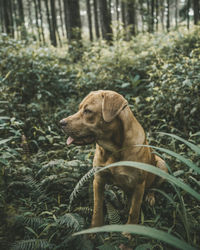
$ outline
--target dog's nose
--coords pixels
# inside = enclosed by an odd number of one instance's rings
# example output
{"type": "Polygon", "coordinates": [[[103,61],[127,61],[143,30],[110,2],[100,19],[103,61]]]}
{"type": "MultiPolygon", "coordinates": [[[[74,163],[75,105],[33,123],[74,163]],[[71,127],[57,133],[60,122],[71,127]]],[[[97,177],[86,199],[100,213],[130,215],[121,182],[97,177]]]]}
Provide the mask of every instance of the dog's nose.
{"type": "Polygon", "coordinates": [[[61,127],[67,126],[66,125],[67,123],[65,119],[63,119],[59,122],[61,127]]]}

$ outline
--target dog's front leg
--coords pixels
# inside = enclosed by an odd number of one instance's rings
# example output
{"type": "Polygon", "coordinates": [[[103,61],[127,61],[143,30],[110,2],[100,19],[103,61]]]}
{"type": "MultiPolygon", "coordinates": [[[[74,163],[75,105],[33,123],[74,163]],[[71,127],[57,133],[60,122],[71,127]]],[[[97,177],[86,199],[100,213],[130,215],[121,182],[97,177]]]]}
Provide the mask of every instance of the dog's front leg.
{"type": "Polygon", "coordinates": [[[104,223],[103,207],[104,193],[105,185],[105,181],[102,175],[100,174],[96,174],[94,178],[93,184],[94,200],[94,204],[93,215],[92,220],[91,227],[95,227],[102,226],[104,223]]]}
{"type": "Polygon", "coordinates": [[[137,184],[131,198],[131,201],[129,213],[127,224],[137,224],[139,220],[140,212],[140,210],[143,198],[145,186],[145,181],[142,182],[144,183],[137,184]]]}

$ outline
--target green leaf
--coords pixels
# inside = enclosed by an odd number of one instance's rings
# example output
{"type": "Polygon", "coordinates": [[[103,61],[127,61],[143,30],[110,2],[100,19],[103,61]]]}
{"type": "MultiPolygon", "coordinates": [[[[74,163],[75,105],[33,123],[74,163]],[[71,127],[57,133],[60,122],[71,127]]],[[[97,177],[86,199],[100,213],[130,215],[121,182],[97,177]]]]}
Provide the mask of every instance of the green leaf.
{"type": "Polygon", "coordinates": [[[172,246],[182,250],[195,250],[195,248],[185,242],[170,234],[160,230],[140,225],[109,225],[105,226],[99,227],[83,230],[72,235],[77,236],[83,234],[95,233],[106,232],[124,232],[133,234],[146,236],[157,240],[162,241],[172,246]]]}
{"type": "Polygon", "coordinates": [[[0,120],[10,120],[10,117],[4,116],[0,116],[0,120]]]}
{"type": "Polygon", "coordinates": [[[163,178],[173,183],[192,195],[194,197],[199,200],[200,200],[200,194],[196,192],[196,191],[186,184],[179,179],[153,166],[149,164],[139,162],[129,161],[122,161],[120,162],[114,163],[109,165],[105,167],[100,168],[96,173],[103,171],[111,167],[124,166],[134,167],[140,169],[150,172],[163,178]]]}
{"type": "Polygon", "coordinates": [[[199,155],[200,155],[200,147],[197,146],[192,143],[191,143],[184,139],[176,135],[168,133],[160,132],[159,133],[159,134],[166,135],[170,136],[178,140],[183,142],[184,143],[188,146],[199,155]]]}
{"type": "Polygon", "coordinates": [[[168,154],[174,157],[185,164],[189,167],[196,171],[196,172],[200,174],[200,168],[190,160],[186,158],[181,155],[174,152],[168,149],[157,147],[149,145],[136,145],[139,146],[150,147],[152,148],[168,154]]]}
{"type": "Polygon", "coordinates": [[[8,138],[10,139],[4,139],[0,141],[0,145],[5,143],[11,140],[13,138],[8,138]]]}

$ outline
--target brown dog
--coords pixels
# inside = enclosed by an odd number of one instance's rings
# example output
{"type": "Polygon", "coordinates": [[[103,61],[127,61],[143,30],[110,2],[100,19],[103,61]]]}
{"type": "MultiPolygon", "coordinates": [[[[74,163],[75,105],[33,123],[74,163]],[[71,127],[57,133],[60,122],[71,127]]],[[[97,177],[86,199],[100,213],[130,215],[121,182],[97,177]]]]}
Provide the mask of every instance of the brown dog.
{"type": "MultiPolygon", "coordinates": [[[[167,172],[167,169],[163,160],[156,155],[154,155],[149,147],[137,146],[135,145],[148,145],[143,128],[136,119],[130,109],[126,100],[119,94],[113,91],[106,91],[100,90],[92,92],[84,98],[79,107],[79,111],[73,115],[61,120],[60,123],[64,130],[69,136],[67,140],[67,144],[84,145],[96,142],[96,150],[93,162],[93,167],[101,167],[119,161],[136,161],[151,164],[158,167],[167,172]]],[[[104,188],[106,183],[113,183],[121,188],[129,195],[130,203],[130,207],[128,219],[128,224],[133,224],[138,223],[141,205],[145,189],[153,185],[161,184],[161,179],[157,183],[157,178],[152,174],[135,168],[124,166],[110,168],[105,172],[101,172],[95,175],[93,184],[94,194],[94,207],[92,221],[92,227],[100,226],[104,224],[103,209],[104,188]]],[[[147,199],[152,206],[155,202],[154,195],[152,192],[147,195],[147,199]]]]}

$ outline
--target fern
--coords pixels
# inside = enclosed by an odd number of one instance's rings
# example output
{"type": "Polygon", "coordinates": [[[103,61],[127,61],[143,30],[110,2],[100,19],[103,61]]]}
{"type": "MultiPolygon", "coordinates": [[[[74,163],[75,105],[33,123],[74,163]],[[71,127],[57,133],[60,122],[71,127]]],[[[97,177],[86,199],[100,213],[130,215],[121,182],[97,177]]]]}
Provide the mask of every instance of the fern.
{"type": "Polygon", "coordinates": [[[75,187],[71,194],[69,198],[69,208],[68,206],[69,211],[71,210],[71,206],[73,201],[78,195],[80,193],[81,189],[86,182],[94,175],[98,168],[93,168],[87,172],[80,180],[75,187]]]}
{"type": "Polygon", "coordinates": [[[26,180],[27,184],[29,184],[29,185],[35,193],[40,194],[44,192],[44,191],[41,186],[41,183],[40,183],[35,180],[30,176],[26,176],[24,179],[26,180]]]}
{"type": "Polygon", "coordinates": [[[110,202],[106,201],[106,207],[108,216],[109,224],[122,224],[120,218],[118,211],[114,207],[110,202]]]}
{"type": "Polygon", "coordinates": [[[34,229],[36,229],[40,228],[44,225],[46,225],[47,221],[46,219],[39,217],[32,217],[22,216],[21,220],[24,222],[22,223],[34,229]]]}
{"type": "Polygon", "coordinates": [[[42,239],[29,239],[27,240],[21,240],[16,242],[11,246],[11,250],[33,250],[38,249],[36,250],[50,249],[54,249],[55,247],[55,245],[50,243],[46,240],[42,239]]]}
{"type": "Polygon", "coordinates": [[[64,226],[68,228],[72,229],[73,233],[74,232],[78,231],[83,228],[84,224],[84,220],[79,214],[73,213],[67,213],[56,220],[57,224],[62,225],[60,226],[64,226]]]}
{"type": "Polygon", "coordinates": [[[92,211],[93,211],[91,208],[87,207],[78,207],[74,209],[74,212],[76,212],[80,213],[84,215],[88,215],[91,216],[92,215],[92,211]]]}

